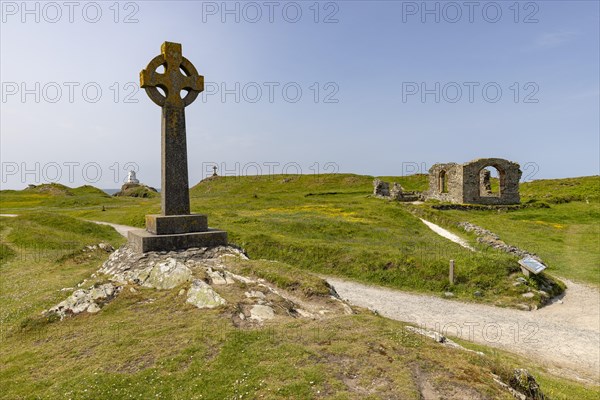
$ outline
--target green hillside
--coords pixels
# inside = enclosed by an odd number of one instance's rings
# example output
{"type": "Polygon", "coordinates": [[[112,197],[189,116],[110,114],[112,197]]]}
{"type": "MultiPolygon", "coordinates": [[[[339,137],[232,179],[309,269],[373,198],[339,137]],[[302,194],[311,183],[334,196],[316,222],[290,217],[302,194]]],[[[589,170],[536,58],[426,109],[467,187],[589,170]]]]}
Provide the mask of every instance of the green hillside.
{"type": "Polygon", "coordinates": [[[541,201],[545,201],[549,203],[565,203],[573,201],[596,202],[600,201],[600,176],[590,176],[587,177],[537,180],[521,184],[520,191],[523,202],[527,203],[532,200],[541,201]]]}

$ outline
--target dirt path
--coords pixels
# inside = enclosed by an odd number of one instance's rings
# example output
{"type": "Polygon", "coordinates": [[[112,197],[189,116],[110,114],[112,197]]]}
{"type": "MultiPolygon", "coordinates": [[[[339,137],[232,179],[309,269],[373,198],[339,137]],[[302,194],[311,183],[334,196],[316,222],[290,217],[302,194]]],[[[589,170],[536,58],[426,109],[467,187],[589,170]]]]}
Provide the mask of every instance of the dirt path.
{"type": "Polygon", "coordinates": [[[473,247],[469,245],[467,241],[461,238],[457,235],[435,224],[420,218],[423,223],[433,231],[439,235],[455,243],[459,244],[459,245],[472,251],[476,251],[473,247]]]}
{"type": "Polygon", "coordinates": [[[127,238],[128,234],[128,231],[135,229],[139,229],[134,227],[123,225],[111,223],[100,221],[89,221],[87,222],[92,222],[101,225],[107,225],[113,227],[118,233],[126,238],[127,238]]]}
{"type": "Polygon", "coordinates": [[[554,372],[600,384],[600,293],[596,289],[565,280],[568,286],[566,294],[562,300],[537,311],[522,311],[477,304],[466,303],[425,295],[413,294],[377,287],[369,286],[336,278],[327,278],[328,282],[333,285],[341,297],[353,304],[374,310],[386,317],[411,323],[452,336],[482,344],[500,348],[536,359],[554,372]]]}
{"type": "MultiPolygon", "coordinates": [[[[86,220],[89,222],[95,223],[101,225],[107,225],[113,227],[120,235],[126,237],[126,239],[128,235],[128,231],[132,230],[137,228],[129,226],[117,224],[101,221],[96,221],[86,220]]],[[[8,217],[13,218],[19,216],[16,214],[0,214],[0,217],[8,217]]]]}

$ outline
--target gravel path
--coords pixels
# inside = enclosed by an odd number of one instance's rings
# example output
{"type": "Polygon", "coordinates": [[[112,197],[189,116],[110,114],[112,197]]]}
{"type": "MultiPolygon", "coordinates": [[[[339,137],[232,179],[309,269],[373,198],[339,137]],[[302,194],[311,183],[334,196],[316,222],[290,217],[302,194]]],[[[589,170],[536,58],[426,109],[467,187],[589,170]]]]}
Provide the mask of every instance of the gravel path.
{"type": "Polygon", "coordinates": [[[107,225],[113,227],[118,233],[126,238],[127,238],[128,234],[128,231],[135,229],[139,229],[134,227],[105,222],[101,221],[88,221],[101,225],[107,225]]]}
{"type": "Polygon", "coordinates": [[[595,383],[600,383],[600,294],[598,290],[584,285],[564,280],[568,287],[563,299],[536,311],[522,311],[444,299],[432,296],[406,293],[385,288],[375,287],[335,278],[326,278],[342,298],[355,305],[375,310],[385,317],[414,324],[452,336],[478,343],[507,350],[532,358],[546,366],[553,372],[595,383]]]}
{"type": "Polygon", "coordinates": [[[461,238],[457,235],[435,224],[420,218],[421,221],[433,231],[439,235],[455,243],[459,244],[459,245],[472,251],[475,251],[475,249],[469,245],[467,241],[461,238]]]}

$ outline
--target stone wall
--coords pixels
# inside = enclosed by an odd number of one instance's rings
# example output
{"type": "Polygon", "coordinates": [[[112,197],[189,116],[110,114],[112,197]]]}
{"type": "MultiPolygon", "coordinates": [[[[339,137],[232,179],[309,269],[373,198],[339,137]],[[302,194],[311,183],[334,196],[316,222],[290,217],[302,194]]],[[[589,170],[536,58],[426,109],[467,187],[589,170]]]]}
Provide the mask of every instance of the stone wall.
{"type": "Polygon", "coordinates": [[[467,163],[463,164],[463,174],[464,178],[463,187],[463,203],[497,205],[520,204],[519,183],[522,174],[519,164],[507,160],[496,158],[485,158],[483,159],[477,159],[467,163]],[[493,167],[498,171],[499,179],[499,192],[493,193],[485,188],[480,187],[486,184],[485,179],[481,179],[486,167],[493,167]]]}
{"type": "Polygon", "coordinates": [[[423,194],[426,199],[434,199],[449,203],[464,204],[507,205],[520,203],[519,188],[519,182],[522,173],[518,164],[507,160],[496,158],[481,158],[462,164],[451,163],[435,164],[429,169],[429,190],[423,194]],[[490,174],[485,167],[494,167],[499,173],[499,190],[495,193],[491,191],[490,174]]]}
{"type": "Polygon", "coordinates": [[[373,193],[374,196],[379,197],[389,197],[390,195],[389,183],[387,182],[382,181],[379,179],[375,179],[373,183],[374,188],[373,193]]]}
{"type": "Polygon", "coordinates": [[[462,203],[463,189],[463,180],[462,165],[455,163],[447,163],[443,164],[434,164],[429,171],[429,190],[424,193],[425,198],[430,199],[435,199],[446,202],[462,203]]]}

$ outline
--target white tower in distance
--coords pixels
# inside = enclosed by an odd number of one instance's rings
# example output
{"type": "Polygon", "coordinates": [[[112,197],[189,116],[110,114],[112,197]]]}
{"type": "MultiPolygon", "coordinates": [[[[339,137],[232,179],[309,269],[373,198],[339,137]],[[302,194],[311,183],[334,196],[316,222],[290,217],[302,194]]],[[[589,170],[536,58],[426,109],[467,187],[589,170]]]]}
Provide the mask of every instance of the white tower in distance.
{"type": "Polygon", "coordinates": [[[139,180],[137,178],[136,180],[136,175],[135,171],[131,170],[130,172],[129,170],[128,177],[126,183],[127,184],[139,184],[139,180]]]}

